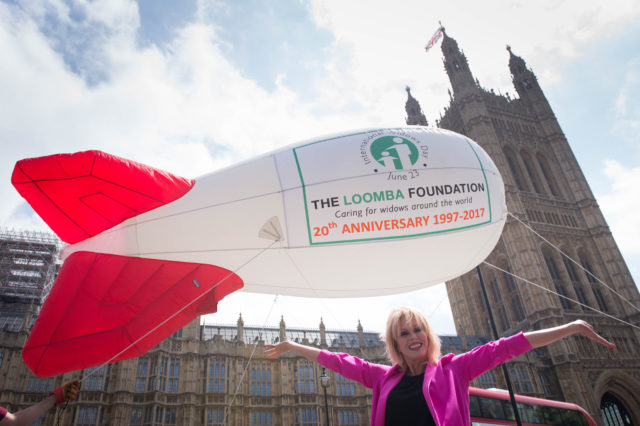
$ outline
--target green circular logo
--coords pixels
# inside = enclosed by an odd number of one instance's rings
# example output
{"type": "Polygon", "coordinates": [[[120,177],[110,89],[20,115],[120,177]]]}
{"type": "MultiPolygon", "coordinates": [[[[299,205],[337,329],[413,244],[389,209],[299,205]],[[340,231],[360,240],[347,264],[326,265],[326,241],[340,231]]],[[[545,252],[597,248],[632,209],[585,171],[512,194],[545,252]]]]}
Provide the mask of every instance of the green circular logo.
{"type": "Polygon", "coordinates": [[[411,168],[417,161],[419,157],[419,152],[417,148],[412,142],[405,138],[397,136],[384,136],[374,140],[370,146],[370,151],[373,158],[387,170],[406,170],[411,168]]]}

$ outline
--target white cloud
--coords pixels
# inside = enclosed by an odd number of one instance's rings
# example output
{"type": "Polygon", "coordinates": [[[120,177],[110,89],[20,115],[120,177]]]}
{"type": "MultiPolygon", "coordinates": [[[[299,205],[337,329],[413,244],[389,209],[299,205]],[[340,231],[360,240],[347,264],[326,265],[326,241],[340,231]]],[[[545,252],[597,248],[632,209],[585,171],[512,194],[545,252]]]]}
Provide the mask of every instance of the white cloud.
{"type": "Polygon", "coordinates": [[[610,180],[610,189],[605,193],[595,195],[599,205],[607,219],[609,226],[618,245],[634,277],[636,283],[640,283],[640,217],[637,213],[640,209],[640,168],[627,168],[617,161],[608,159],[604,163],[604,173],[610,180]]]}
{"type": "MultiPolygon", "coordinates": [[[[89,149],[99,149],[192,177],[229,163],[312,135],[326,133],[326,128],[336,128],[346,116],[337,116],[328,120],[314,117],[310,105],[299,104],[296,94],[280,83],[274,93],[266,91],[234,69],[219,50],[215,32],[212,26],[197,24],[186,25],[165,52],[154,47],[136,48],[133,31],[120,31],[123,25],[130,28],[139,21],[130,7],[122,7],[113,12],[107,7],[83,3],[94,20],[110,26],[103,35],[117,34],[103,40],[99,61],[105,65],[106,80],[90,86],[81,75],[73,73],[32,18],[0,3],[0,49],[4,53],[0,68],[0,112],[3,117],[0,135],[3,145],[1,194],[7,201],[0,210],[3,223],[20,202],[14,190],[9,187],[10,173],[16,160],[27,157],[89,149]],[[212,155],[206,148],[227,147],[212,155]]],[[[59,8],[58,13],[71,13],[68,9],[59,8]]]]}
{"type": "MultiPolygon", "coordinates": [[[[474,2],[370,1],[313,0],[310,7],[317,24],[331,31],[336,41],[324,48],[330,59],[320,66],[326,71],[318,80],[308,81],[317,88],[318,98],[303,103],[284,77],[277,80],[275,89],[267,90],[236,69],[220,48],[228,42],[217,37],[215,20],[225,13],[224,2],[199,0],[197,20],[179,29],[171,43],[161,49],[155,46],[141,47],[135,42],[140,23],[136,2],[124,0],[61,2],[54,0],[26,2],[24,9],[0,2],[0,94],[0,140],[3,150],[0,166],[1,225],[38,226],[38,221],[26,214],[21,199],[9,184],[13,164],[20,158],[89,149],[99,149],[192,177],[295,141],[352,128],[404,124],[405,85],[409,85],[431,123],[448,102],[448,83],[438,47],[425,55],[423,48],[440,21],[468,55],[472,71],[485,87],[512,91],[504,46],[508,42],[546,84],[558,82],[563,63],[584,52],[596,40],[638,18],[640,3],[631,0],[589,1],[580,3],[548,1],[474,2]],[[43,24],[56,18],[60,33],[44,35],[43,24]],[[86,18],[80,22],[72,20],[72,9],[81,10],[86,18]],[[86,35],[88,40],[66,37],[75,31],[86,35]]],[[[623,195],[634,188],[620,187],[627,179],[637,179],[637,170],[611,166],[613,190],[599,200],[624,251],[636,256],[639,237],[629,241],[627,229],[638,229],[636,220],[619,205],[640,199],[623,195]]],[[[359,316],[366,328],[381,329],[374,317],[405,300],[413,300],[427,314],[436,293],[419,293],[359,304],[368,310],[332,326],[353,328],[359,316]]],[[[630,121],[639,115],[629,105],[632,90],[620,94],[621,113],[630,121]]],[[[337,312],[348,312],[352,301],[325,303],[337,312]]],[[[263,315],[247,321],[261,324],[263,315]]],[[[250,308],[245,304],[241,311],[249,315],[250,308]]]]}
{"type": "Polygon", "coordinates": [[[438,46],[426,55],[422,48],[441,21],[450,36],[456,39],[469,59],[471,70],[484,87],[513,92],[507,65],[508,59],[505,44],[511,44],[515,53],[523,57],[545,84],[559,83],[562,66],[572,59],[589,51],[589,45],[613,33],[636,20],[640,11],[640,4],[631,0],[615,0],[606,4],[593,0],[579,3],[548,0],[535,2],[525,1],[500,2],[496,1],[474,2],[470,1],[426,2],[417,0],[394,2],[381,0],[364,2],[333,0],[312,0],[313,16],[318,24],[333,31],[336,38],[336,49],[347,51],[351,59],[351,67],[344,71],[349,79],[359,83],[353,86],[357,94],[363,86],[379,94],[390,90],[384,85],[395,81],[410,85],[430,120],[446,105],[446,91],[442,87],[448,87],[438,46]],[[430,82],[438,82],[433,87],[430,82]]]}
{"type": "Polygon", "coordinates": [[[135,32],[139,25],[139,19],[137,3],[132,0],[103,0],[99,1],[75,0],[74,2],[76,6],[81,8],[86,14],[90,23],[94,24],[99,23],[103,24],[115,32],[126,36],[131,36],[131,32],[135,32]]]}
{"type": "Polygon", "coordinates": [[[640,91],[640,57],[638,57],[624,64],[625,73],[624,78],[620,85],[618,95],[615,101],[614,110],[614,130],[616,134],[621,135],[624,141],[635,149],[640,153],[640,101],[637,95],[640,91]]]}

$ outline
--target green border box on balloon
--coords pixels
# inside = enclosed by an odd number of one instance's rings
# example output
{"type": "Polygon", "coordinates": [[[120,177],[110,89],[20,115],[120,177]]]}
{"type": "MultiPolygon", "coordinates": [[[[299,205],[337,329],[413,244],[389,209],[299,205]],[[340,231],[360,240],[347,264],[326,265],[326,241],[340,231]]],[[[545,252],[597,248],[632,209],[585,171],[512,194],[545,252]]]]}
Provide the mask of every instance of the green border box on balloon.
{"type": "MultiPolygon", "coordinates": [[[[492,210],[490,194],[490,187],[487,181],[486,173],[481,161],[477,153],[469,139],[465,137],[465,140],[477,159],[487,190],[487,197],[489,217],[487,221],[482,222],[471,225],[464,226],[443,230],[418,233],[407,235],[395,236],[377,237],[330,241],[313,242],[308,209],[308,203],[306,187],[297,151],[309,146],[354,136],[373,133],[374,131],[368,131],[366,132],[360,132],[312,142],[308,144],[293,148],[293,152],[300,179],[303,197],[309,242],[310,245],[321,245],[383,240],[395,239],[412,238],[429,235],[458,231],[484,225],[492,222],[492,210]]],[[[384,129],[384,131],[393,132],[398,130],[392,129],[384,129]]],[[[380,132],[379,129],[374,132],[380,132]]]]}

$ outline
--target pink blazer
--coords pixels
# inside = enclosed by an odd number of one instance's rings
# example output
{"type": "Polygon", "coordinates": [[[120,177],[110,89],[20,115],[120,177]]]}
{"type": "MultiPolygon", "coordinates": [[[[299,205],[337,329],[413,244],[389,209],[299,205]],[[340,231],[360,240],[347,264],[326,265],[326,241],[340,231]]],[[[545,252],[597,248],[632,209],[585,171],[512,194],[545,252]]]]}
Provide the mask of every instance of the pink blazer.
{"type": "MultiPolygon", "coordinates": [[[[446,426],[466,426],[470,425],[469,402],[469,384],[474,378],[504,362],[520,355],[533,348],[522,332],[516,335],[491,342],[459,355],[449,354],[442,357],[437,365],[429,364],[425,371],[423,386],[423,394],[437,425],[446,426]]],[[[373,390],[372,401],[371,426],[384,426],[386,403],[389,393],[399,382],[404,374],[398,365],[390,366],[370,363],[348,354],[331,352],[324,350],[318,355],[318,362],[325,367],[337,372],[349,379],[356,381],[373,390]]]]}

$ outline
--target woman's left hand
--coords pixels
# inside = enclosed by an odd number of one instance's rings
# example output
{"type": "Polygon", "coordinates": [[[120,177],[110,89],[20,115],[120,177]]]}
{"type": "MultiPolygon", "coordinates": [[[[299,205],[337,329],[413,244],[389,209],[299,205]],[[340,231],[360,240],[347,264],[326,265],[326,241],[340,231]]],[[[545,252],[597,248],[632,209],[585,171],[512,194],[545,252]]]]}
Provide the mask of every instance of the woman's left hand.
{"type": "Polygon", "coordinates": [[[585,321],[581,320],[576,320],[569,324],[574,328],[574,329],[577,334],[580,334],[588,338],[606,346],[611,350],[615,350],[616,346],[615,344],[607,340],[603,337],[594,331],[594,327],[590,324],[585,321]]]}

